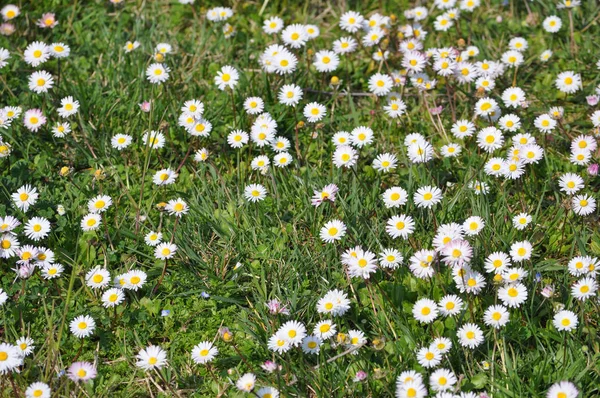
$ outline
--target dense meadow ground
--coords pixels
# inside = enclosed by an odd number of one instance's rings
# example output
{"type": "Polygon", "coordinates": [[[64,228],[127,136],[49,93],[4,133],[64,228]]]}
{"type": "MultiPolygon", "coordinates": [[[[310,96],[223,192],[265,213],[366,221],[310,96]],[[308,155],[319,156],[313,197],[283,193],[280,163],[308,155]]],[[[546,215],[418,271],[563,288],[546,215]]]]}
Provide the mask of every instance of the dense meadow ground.
{"type": "Polygon", "coordinates": [[[597,291],[600,244],[598,197],[600,61],[600,4],[593,0],[481,0],[296,2],[292,1],[62,0],[18,1],[0,6],[0,397],[425,397],[451,398],[518,397],[584,398],[600,396],[600,304],[597,291]]]}

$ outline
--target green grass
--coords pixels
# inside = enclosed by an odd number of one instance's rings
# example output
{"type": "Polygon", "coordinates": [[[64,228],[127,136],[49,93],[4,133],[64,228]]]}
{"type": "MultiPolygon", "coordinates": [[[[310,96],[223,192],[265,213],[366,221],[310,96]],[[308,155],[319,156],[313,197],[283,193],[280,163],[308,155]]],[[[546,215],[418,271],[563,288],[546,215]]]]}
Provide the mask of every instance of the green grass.
{"type": "MultiPolygon", "coordinates": [[[[570,287],[576,280],[565,267],[574,255],[600,256],[599,212],[580,218],[570,208],[569,198],[558,189],[558,176],[569,171],[585,176],[585,192],[597,197],[600,180],[585,174],[585,168],[568,163],[570,137],[593,133],[586,99],[599,83],[598,4],[590,0],[574,11],[576,54],[570,55],[567,12],[544,0],[527,2],[537,23],[527,24],[528,12],[523,2],[487,0],[472,14],[461,16],[460,27],[443,34],[432,29],[437,9],[422,23],[428,32],[425,48],[457,45],[460,38],[481,49],[477,60],[498,59],[512,37],[524,36],[529,43],[524,65],[518,69],[517,85],[526,91],[530,107],[514,111],[545,150],[545,158],[517,181],[487,177],[482,169],[486,159],[473,138],[464,142],[459,159],[436,158],[423,166],[409,163],[403,143],[405,135],[420,131],[438,149],[448,141],[432,122],[424,104],[445,106],[439,120],[449,137],[452,120],[443,77],[424,99],[410,84],[406,88],[407,115],[392,120],[382,112],[382,101],[369,96],[341,95],[341,91],[368,92],[368,77],[386,66],[370,60],[360,48],[334,72],[343,81],[337,91],[328,84],[332,75],[307,69],[307,52],[330,48],[334,39],[348,35],[337,26],[340,15],[349,8],[369,15],[374,11],[399,17],[393,28],[406,24],[402,11],[415,5],[404,1],[347,3],[270,1],[232,3],[236,36],[224,39],[220,25],[203,17],[212,4],[198,0],[192,8],[173,1],[127,1],[117,8],[106,1],[24,1],[13,36],[0,36],[0,46],[12,52],[8,65],[0,70],[1,104],[43,109],[50,121],[38,133],[30,133],[19,120],[0,134],[14,148],[10,157],[0,159],[0,216],[14,215],[23,222],[33,215],[50,219],[52,234],[40,243],[54,251],[66,270],[61,278],[46,282],[37,271],[30,279],[15,281],[15,259],[0,259],[0,286],[10,297],[0,311],[0,341],[12,343],[22,335],[33,337],[36,348],[18,373],[0,376],[0,396],[12,397],[36,380],[50,384],[56,396],[242,396],[231,383],[247,371],[256,373],[259,386],[275,386],[283,396],[393,397],[397,375],[412,368],[429,375],[417,362],[415,352],[438,336],[450,337],[454,346],[441,365],[456,372],[461,391],[487,392],[494,397],[542,397],[553,383],[566,379],[576,384],[584,398],[600,396],[599,306],[597,297],[580,303],[571,296],[570,287]],[[529,298],[521,308],[511,310],[510,323],[495,333],[482,323],[483,311],[496,301],[497,288],[487,274],[487,287],[477,296],[458,293],[447,266],[433,280],[416,279],[406,265],[394,271],[379,270],[368,282],[347,278],[339,255],[357,244],[376,253],[390,246],[403,252],[406,264],[416,250],[430,248],[438,225],[462,221],[473,214],[483,217],[487,227],[473,240],[473,268],[482,272],[485,256],[495,251],[508,251],[512,242],[527,240],[535,246],[532,259],[524,263],[529,298]],[[334,318],[339,330],[360,329],[369,341],[356,355],[341,355],[346,349],[326,341],[317,357],[295,349],[280,357],[267,349],[267,340],[288,318],[303,322],[309,331],[324,317],[316,312],[316,302],[331,288],[347,292],[353,307],[343,318],[334,318]],[[252,94],[265,99],[265,109],[278,121],[278,134],[291,140],[294,161],[289,168],[271,168],[266,176],[250,169],[250,160],[260,154],[274,155],[270,148],[231,149],[225,137],[234,127],[249,131],[252,119],[242,111],[243,100],[252,94]],[[265,47],[276,40],[261,31],[264,18],[279,14],[289,23],[316,23],[322,35],[297,52],[300,68],[291,76],[265,75],[256,61],[265,47]],[[100,294],[85,285],[85,272],[104,264],[113,276],[135,267],[148,273],[148,283],[115,311],[102,308],[100,294]],[[31,69],[20,56],[29,42],[38,41],[68,43],[73,53],[63,61],[51,60],[40,67],[61,80],[48,94],[36,95],[26,88],[31,69]],[[295,111],[277,102],[278,87],[291,81],[306,89],[297,116],[308,101],[325,104],[329,115],[316,126],[308,124],[298,130],[302,159],[297,159],[294,150],[295,111]],[[359,163],[352,169],[336,169],[331,162],[333,133],[367,124],[375,131],[374,143],[361,149],[359,163]],[[438,300],[446,293],[460,294],[470,307],[456,318],[440,318],[425,327],[411,315],[415,300],[426,297],[438,300]],[[380,196],[385,189],[399,184],[411,195],[424,184],[442,188],[445,199],[431,212],[417,208],[412,201],[400,209],[385,209],[380,196]],[[209,138],[192,137],[176,124],[184,100],[201,99],[214,129],[209,138]],[[168,41],[176,50],[165,60],[172,73],[166,84],[153,87],[144,76],[155,44],[168,41]],[[111,196],[114,202],[98,231],[83,233],[78,223],[87,212],[87,201],[100,193],[111,196]],[[62,97],[71,95],[81,103],[80,112],[71,121],[73,132],[65,138],[54,138],[50,130],[62,97]],[[165,261],[156,260],[143,238],[146,232],[159,229],[179,247],[159,285],[165,261]],[[151,343],[168,351],[169,365],[157,374],[135,368],[135,354],[151,343]],[[166,167],[177,169],[188,153],[204,147],[211,153],[207,162],[197,163],[187,158],[174,185],[158,188],[150,180],[155,171],[166,167]],[[410,241],[392,240],[385,231],[386,219],[400,213],[413,215],[417,229],[410,241]],[[236,66],[241,76],[235,91],[236,124],[229,95],[216,89],[213,79],[222,65],[236,66]],[[533,127],[533,120],[553,105],[566,108],[561,128],[545,138],[533,127]],[[60,375],[75,359],[97,363],[98,375],[92,382],[77,385],[60,375]],[[455,338],[458,327],[472,319],[485,331],[485,342],[475,350],[462,349],[455,338]],[[26,215],[12,206],[10,195],[25,183],[39,190],[41,199],[26,215]],[[216,339],[219,355],[209,368],[192,363],[189,352],[199,341],[216,339]],[[582,74],[583,90],[567,97],[554,88],[555,75],[568,69],[582,74]],[[561,304],[578,315],[580,327],[566,336],[551,325],[555,309],[561,304]],[[332,218],[342,219],[349,229],[344,240],[335,244],[323,244],[318,230],[332,218]],[[81,341],[70,333],[67,323],[82,313],[93,316],[97,325],[94,335],[81,341]],[[332,182],[341,189],[334,205],[310,206],[312,192],[332,182]],[[191,211],[179,221],[156,208],[157,204],[179,197],[187,201],[191,211]],[[379,173],[370,165],[378,153],[396,153],[400,166],[390,174],[379,173]],[[164,149],[149,152],[140,139],[146,130],[161,130],[168,139],[164,149]],[[262,183],[269,193],[266,200],[252,205],[242,197],[245,185],[262,183]],[[51,31],[34,26],[35,20],[47,11],[55,11],[60,24],[51,31]],[[119,132],[133,135],[134,143],[121,153],[111,147],[110,138],[119,132]],[[556,36],[542,31],[541,20],[556,13],[564,22],[556,36]],[[264,303],[275,297],[286,304],[292,316],[272,316],[264,303]],[[523,210],[533,216],[533,223],[522,232],[512,228],[512,217],[523,210]],[[490,194],[476,196],[466,185],[475,178],[489,184],[490,194]],[[280,374],[261,371],[260,365],[269,358],[284,366],[280,374]],[[218,327],[228,327],[234,334],[234,344],[218,338],[218,327]],[[128,55],[122,50],[126,40],[139,40],[141,47],[128,55]],[[540,295],[540,289],[551,283],[558,293],[549,300],[540,295]],[[539,62],[539,54],[547,48],[555,52],[548,64],[539,62]],[[151,113],[141,113],[137,103],[152,101],[151,113]],[[369,373],[365,382],[352,381],[359,369],[369,373]],[[59,173],[64,165],[73,169],[66,177],[59,173]],[[66,215],[57,215],[58,204],[65,206],[66,215]],[[146,217],[137,225],[136,214],[146,217]]],[[[473,85],[456,86],[456,118],[471,119],[476,98],[473,85]]],[[[498,78],[491,96],[497,100],[513,80],[512,70],[498,78]]],[[[401,55],[391,48],[391,69],[400,69],[401,55]]],[[[505,156],[507,145],[492,156],[505,156]]],[[[488,125],[479,119],[478,129],[488,125]]]]}

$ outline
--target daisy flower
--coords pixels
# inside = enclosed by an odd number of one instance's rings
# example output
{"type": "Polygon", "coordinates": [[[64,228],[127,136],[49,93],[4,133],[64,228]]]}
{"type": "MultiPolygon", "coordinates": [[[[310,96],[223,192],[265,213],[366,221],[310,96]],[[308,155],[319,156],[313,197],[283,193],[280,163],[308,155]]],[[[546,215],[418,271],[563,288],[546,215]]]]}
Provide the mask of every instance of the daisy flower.
{"type": "Polygon", "coordinates": [[[240,391],[245,392],[250,392],[255,388],[256,380],[256,376],[251,373],[247,373],[243,375],[236,381],[236,386],[240,391]]]}
{"type": "Polygon", "coordinates": [[[25,398],[51,398],[51,390],[49,386],[45,383],[41,382],[34,382],[28,386],[28,387],[25,391],[25,398]]]}
{"type": "Polygon", "coordinates": [[[96,289],[106,287],[110,282],[110,274],[108,270],[98,267],[96,267],[87,273],[85,278],[86,280],[86,284],[93,289],[96,289]]]}
{"type": "Polygon", "coordinates": [[[153,63],[147,67],[146,71],[146,75],[149,82],[153,84],[161,84],[165,82],[169,77],[170,68],[169,67],[159,63],[153,63]]]}
{"type": "Polygon", "coordinates": [[[341,15],[339,25],[341,29],[346,31],[350,33],[354,33],[361,29],[364,21],[364,17],[360,14],[354,11],[349,11],[341,15]]]}
{"type": "Polygon", "coordinates": [[[104,292],[101,298],[104,308],[111,308],[122,303],[125,298],[125,296],[122,290],[117,288],[111,288],[104,292]]]}
{"type": "Polygon", "coordinates": [[[453,389],[457,381],[457,379],[453,372],[447,369],[440,368],[442,369],[437,369],[430,375],[429,380],[429,384],[431,388],[435,391],[445,391],[453,389]]]}
{"type": "Polygon", "coordinates": [[[20,349],[16,346],[10,344],[4,343],[0,343],[0,375],[4,375],[9,372],[17,370],[16,368],[22,365],[24,357],[20,349]]]}
{"type": "Polygon", "coordinates": [[[509,319],[509,313],[505,306],[499,305],[492,305],[485,310],[484,317],[484,323],[489,326],[493,327],[497,329],[504,326],[508,323],[509,319]]]}
{"type": "Polygon", "coordinates": [[[249,201],[253,203],[264,200],[266,198],[267,192],[264,186],[259,184],[251,184],[245,187],[244,194],[245,198],[249,201]]]}
{"type": "Polygon", "coordinates": [[[384,106],[384,110],[388,116],[392,117],[393,118],[397,118],[403,115],[405,112],[407,108],[406,104],[402,100],[398,99],[399,100],[392,100],[388,103],[389,104],[384,106]]]}
{"type": "Polygon", "coordinates": [[[311,200],[311,204],[317,208],[322,202],[327,201],[335,202],[336,196],[338,189],[337,185],[333,184],[329,184],[324,187],[320,190],[314,190],[314,194],[311,200]]]}
{"type": "MultiPolygon", "coordinates": [[[[572,382],[566,381],[560,381],[560,382],[553,384],[550,388],[547,393],[546,398],[577,398],[579,395],[579,391],[572,382]]],[[[564,0],[562,4],[567,3],[572,4],[578,0],[564,0]]]]}
{"type": "Polygon", "coordinates": [[[304,46],[309,38],[304,26],[300,24],[292,24],[284,28],[281,33],[281,38],[285,44],[292,48],[296,49],[304,46]]]}
{"type": "Polygon", "coordinates": [[[50,232],[50,222],[46,219],[42,217],[33,217],[25,224],[24,231],[27,237],[35,241],[45,238],[50,232]]]}
{"type": "Polygon", "coordinates": [[[280,17],[275,16],[267,19],[263,22],[263,31],[268,34],[278,33],[282,28],[283,30],[284,22],[280,17]]]}
{"type": "Polygon", "coordinates": [[[344,167],[349,168],[353,166],[357,162],[358,158],[358,154],[355,149],[348,145],[344,145],[336,148],[332,156],[334,165],[339,168],[344,167]]]}
{"type": "Polygon", "coordinates": [[[341,239],[345,236],[346,232],[346,225],[342,221],[334,219],[334,220],[329,221],[321,228],[320,232],[320,236],[322,240],[326,243],[333,243],[333,242],[341,239]]]}
{"type": "Polygon", "coordinates": [[[295,347],[299,346],[306,335],[306,328],[302,323],[292,320],[284,323],[278,330],[277,335],[281,336],[290,343],[290,345],[295,347]]]}
{"type": "Polygon", "coordinates": [[[29,44],[24,52],[24,59],[26,63],[33,67],[36,67],[46,62],[50,57],[51,53],[50,49],[46,44],[42,42],[37,41],[29,44]]]}
{"type": "Polygon", "coordinates": [[[151,131],[149,132],[145,132],[142,137],[142,141],[144,145],[148,145],[151,149],[158,149],[164,147],[165,142],[165,138],[164,134],[158,131],[151,131]]]}
{"type": "Polygon", "coordinates": [[[322,341],[319,337],[315,336],[306,336],[303,340],[301,345],[302,351],[306,354],[318,354],[320,350],[320,346],[322,345],[322,341]]]}
{"type": "Polygon", "coordinates": [[[127,54],[133,51],[139,47],[140,45],[141,44],[137,41],[127,41],[123,48],[127,54]]]}
{"type": "Polygon", "coordinates": [[[164,186],[169,185],[175,183],[178,173],[170,169],[163,169],[156,172],[153,177],[153,184],[160,186],[164,186]]]}
{"type": "Polygon", "coordinates": [[[397,159],[395,155],[389,153],[385,153],[377,156],[377,157],[373,162],[373,166],[376,170],[381,171],[385,173],[389,172],[395,169],[397,164],[397,159]]]}
{"type": "Polygon", "coordinates": [[[87,315],[83,316],[84,315],[74,318],[70,323],[70,328],[71,332],[78,338],[84,338],[90,336],[94,332],[96,325],[94,319],[87,315]]]}
{"type": "Polygon", "coordinates": [[[47,120],[40,109],[29,109],[24,114],[23,122],[26,128],[32,132],[37,132],[46,122],[47,120]]]}
{"type": "Polygon", "coordinates": [[[571,94],[576,92],[582,89],[582,83],[581,76],[571,71],[567,71],[559,74],[556,79],[555,82],[556,87],[563,93],[571,94]]]}
{"type": "Polygon", "coordinates": [[[395,269],[402,263],[403,259],[401,252],[395,249],[384,249],[379,255],[379,260],[380,266],[384,268],[395,269]]]}
{"type": "Polygon", "coordinates": [[[335,52],[327,50],[321,50],[315,54],[315,57],[313,63],[317,71],[325,73],[334,71],[338,66],[340,62],[338,55],[335,52]]]}
{"type": "Polygon", "coordinates": [[[445,295],[440,301],[438,305],[438,309],[443,316],[453,316],[458,315],[462,311],[463,305],[463,300],[459,296],[455,295],[445,295]]]}
{"type": "Polygon", "coordinates": [[[177,247],[174,243],[162,242],[164,243],[159,243],[155,248],[154,255],[157,259],[164,260],[174,257],[176,250],[177,252],[177,247]]]}
{"type": "Polygon", "coordinates": [[[102,218],[100,214],[95,213],[91,213],[83,217],[80,224],[83,231],[91,231],[96,230],[100,227],[102,218]]]}
{"type": "Polygon", "coordinates": [[[437,318],[438,314],[438,307],[435,301],[425,298],[418,300],[413,307],[412,311],[413,315],[417,321],[427,324],[433,322],[437,318]]]}
{"type": "Polygon", "coordinates": [[[356,50],[358,46],[357,42],[354,38],[350,37],[343,37],[333,42],[333,51],[338,54],[345,54],[350,53],[356,50]]]}
{"type": "Polygon", "coordinates": [[[75,382],[80,381],[85,382],[92,379],[96,377],[97,373],[96,369],[94,365],[88,362],[75,362],[69,367],[67,371],[67,375],[71,380],[75,382]]]}
{"type": "Polygon", "coordinates": [[[457,335],[459,342],[463,347],[467,347],[473,349],[483,343],[484,339],[483,333],[479,326],[475,324],[471,323],[466,323],[457,331],[457,335]]]}
{"type": "Polygon", "coordinates": [[[91,213],[102,213],[106,211],[112,204],[112,200],[110,196],[104,195],[99,195],[88,201],[88,211],[91,213]]]}
{"type": "Polygon", "coordinates": [[[512,220],[514,228],[518,230],[523,230],[531,223],[532,219],[531,215],[530,215],[526,213],[519,213],[518,215],[514,216],[512,220]]]}
{"type": "Polygon", "coordinates": [[[61,276],[64,269],[63,265],[58,263],[53,263],[55,264],[46,264],[42,266],[42,270],[41,272],[43,277],[48,280],[60,277],[61,276]]]}
{"type": "Polygon", "coordinates": [[[406,215],[392,216],[387,222],[386,227],[386,232],[393,238],[401,237],[406,240],[409,235],[413,233],[415,228],[415,224],[411,216],[406,215]]]}
{"type": "Polygon", "coordinates": [[[585,216],[590,214],[594,212],[596,208],[596,200],[590,195],[585,194],[583,195],[577,195],[572,198],[572,207],[574,212],[578,215],[585,216]]]}
{"type": "Polygon", "coordinates": [[[510,50],[502,54],[501,59],[503,63],[510,67],[517,67],[521,65],[524,61],[524,58],[521,52],[514,50],[510,50]]]}
{"type": "Polygon", "coordinates": [[[314,329],[313,334],[318,337],[322,340],[328,339],[336,334],[336,325],[330,320],[323,320],[316,324],[314,329]]]}
{"type": "Polygon", "coordinates": [[[417,207],[430,208],[441,201],[443,197],[442,192],[439,188],[431,186],[424,186],[426,187],[421,187],[414,193],[413,199],[417,207]]]}
{"type": "Polygon", "coordinates": [[[597,287],[597,283],[595,279],[591,277],[587,277],[580,280],[574,284],[571,288],[571,292],[572,296],[581,301],[585,300],[596,295],[597,287]]]}
{"type": "Polygon", "coordinates": [[[5,6],[0,10],[0,13],[5,21],[9,21],[15,18],[20,15],[20,10],[18,6],[11,4],[9,4],[5,6]]]}
{"type": "Polygon", "coordinates": [[[405,205],[408,200],[408,194],[403,188],[399,187],[390,187],[382,194],[382,198],[387,209],[388,208],[393,208],[405,205]]]}
{"type": "Polygon", "coordinates": [[[215,83],[219,89],[223,91],[227,88],[233,89],[238,82],[239,74],[236,69],[230,66],[226,65],[227,66],[223,66],[214,79],[215,83]]]}
{"type": "Polygon", "coordinates": [[[264,101],[259,97],[248,97],[244,102],[244,108],[248,114],[254,115],[255,114],[259,114],[263,112],[264,106],[264,101]]]}
{"type": "Polygon", "coordinates": [[[111,146],[116,149],[120,151],[124,149],[130,145],[132,141],[132,137],[130,135],[124,134],[115,134],[111,139],[111,146]]]}
{"type": "MultiPolygon", "coordinates": [[[[147,274],[140,270],[131,270],[122,276],[123,282],[122,288],[130,290],[136,291],[143,287],[145,283],[147,278],[147,274]]],[[[171,254],[175,252],[177,248],[175,244],[172,245],[176,247],[169,247],[171,254]]]]}
{"type": "Polygon", "coordinates": [[[146,371],[154,369],[160,369],[167,365],[167,354],[162,348],[158,346],[151,345],[139,351],[139,352],[136,356],[137,359],[136,366],[146,371]]]}
{"type": "Polygon", "coordinates": [[[383,96],[388,94],[391,90],[393,86],[393,80],[388,74],[377,73],[369,78],[368,86],[370,91],[377,96],[383,96]]]}
{"type": "Polygon", "coordinates": [[[512,308],[518,307],[522,304],[527,300],[528,294],[526,287],[520,283],[515,284],[510,284],[506,286],[501,287],[498,291],[498,298],[502,301],[505,306],[512,308]]]}
{"type": "Polygon", "coordinates": [[[16,207],[25,212],[32,206],[36,203],[39,195],[36,188],[29,185],[24,185],[18,189],[16,193],[11,194],[11,197],[16,207]]]}
{"type": "Polygon", "coordinates": [[[442,360],[442,355],[438,349],[434,347],[423,347],[417,351],[417,360],[422,367],[429,368],[433,368],[437,366],[442,360]]]}
{"type": "Polygon", "coordinates": [[[315,123],[323,119],[326,115],[326,110],[325,106],[315,102],[311,102],[304,107],[303,113],[304,115],[310,123],[315,123]]]}
{"type": "Polygon", "coordinates": [[[511,245],[510,252],[513,261],[519,262],[530,259],[532,254],[533,249],[531,244],[527,241],[522,241],[520,242],[516,242],[511,245]]]}
{"type": "Polygon", "coordinates": [[[54,81],[53,77],[48,72],[44,71],[36,71],[30,75],[29,80],[28,88],[38,94],[45,93],[53,87],[54,81]]]}
{"type": "Polygon", "coordinates": [[[197,364],[205,364],[214,360],[214,359],[218,354],[218,349],[211,342],[207,341],[203,341],[198,344],[192,349],[191,356],[193,361],[197,364]]]}
{"type": "Polygon", "coordinates": [[[560,18],[556,16],[549,16],[544,19],[542,25],[544,29],[544,30],[550,33],[554,33],[558,32],[561,28],[562,26],[562,22],[560,18]]]}
{"type": "Polygon", "coordinates": [[[287,106],[296,106],[303,97],[303,93],[300,87],[296,85],[292,84],[288,84],[281,87],[279,92],[278,97],[279,102],[287,106]]]}
{"type": "Polygon", "coordinates": [[[162,233],[153,231],[151,231],[147,234],[146,234],[144,239],[146,244],[153,247],[157,246],[158,244],[162,242],[162,237],[163,237],[162,233]]]}
{"type": "Polygon", "coordinates": [[[553,320],[553,324],[558,331],[565,331],[569,332],[577,328],[579,322],[577,317],[574,312],[567,310],[562,310],[555,314],[553,320]]]}

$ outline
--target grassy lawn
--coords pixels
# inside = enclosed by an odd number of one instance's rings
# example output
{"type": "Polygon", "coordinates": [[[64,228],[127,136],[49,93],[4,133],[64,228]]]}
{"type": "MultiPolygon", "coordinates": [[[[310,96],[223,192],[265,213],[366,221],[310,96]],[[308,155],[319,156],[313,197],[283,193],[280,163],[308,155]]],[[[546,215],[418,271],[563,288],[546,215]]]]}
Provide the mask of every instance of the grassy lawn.
{"type": "Polygon", "coordinates": [[[0,48],[0,397],[435,397],[444,398],[525,397],[580,398],[600,397],[600,304],[597,291],[600,244],[598,198],[600,59],[600,6],[595,0],[532,0],[340,1],[249,1],[231,2],[159,0],[13,1],[14,6],[2,5],[0,48]]]}

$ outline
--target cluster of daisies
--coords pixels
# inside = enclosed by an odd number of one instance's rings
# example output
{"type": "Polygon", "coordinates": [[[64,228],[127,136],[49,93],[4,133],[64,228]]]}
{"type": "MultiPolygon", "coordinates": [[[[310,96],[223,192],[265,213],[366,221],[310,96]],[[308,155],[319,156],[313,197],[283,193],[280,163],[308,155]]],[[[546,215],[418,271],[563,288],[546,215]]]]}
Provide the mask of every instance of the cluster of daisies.
{"type": "MultiPolygon", "coordinates": [[[[464,183],[477,195],[487,195],[495,179],[522,180],[553,151],[551,141],[570,143],[570,153],[553,152],[574,170],[556,176],[557,189],[569,198],[563,202],[578,216],[588,216],[596,212],[596,200],[586,180],[598,174],[596,137],[600,128],[600,109],[589,113],[594,132],[573,134],[565,127],[568,116],[562,106],[531,112],[537,100],[519,84],[519,72],[527,64],[548,62],[554,54],[551,49],[532,55],[525,37],[512,37],[496,59],[485,59],[477,46],[458,42],[456,46],[426,48],[427,20],[441,38],[454,28],[460,33],[460,17],[473,13],[481,4],[480,0],[434,0],[432,7],[419,6],[403,11],[407,24],[399,25],[396,18],[375,13],[367,17],[351,10],[342,14],[338,24],[343,33],[327,47],[313,50],[312,44],[322,33],[315,24],[286,24],[278,15],[265,19],[261,30],[273,40],[254,61],[275,83],[276,101],[295,117],[294,137],[285,137],[280,126],[283,115],[273,114],[264,98],[254,95],[243,98],[244,119],[237,119],[236,95],[246,74],[233,65],[223,65],[212,79],[215,87],[231,99],[233,127],[217,145],[246,156],[258,182],[246,185],[243,196],[255,206],[269,195],[260,178],[278,177],[274,170],[292,165],[303,156],[297,132],[308,123],[314,140],[335,111],[309,99],[310,91],[292,82],[304,65],[311,74],[313,69],[337,92],[342,82],[334,73],[360,57],[376,63],[377,71],[368,77],[365,88],[375,100],[376,112],[392,120],[402,118],[408,111],[407,91],[411,91],[429,115],[433,134],[413,132],[404,135],[402,152],[373,152],[370,147],[378,142],[380,132],[367,123],[356,123],[346,131],[332,132],[330,139],[331,164],[340,170],[355,170],[362,159],[380,174],[391,173],[404,162],[411,167],[431,167],[436,160],[446,158],[457,163],[465,153],[481,155],[483,174],[464,183]],[[458,88],[476,96],[474,107],[455,112],[458,105],[451,95],[458,88]],[[432,92],[444,84],[454,121],[445,124],[439,99],[432,92]]],[[[410,192],[396,184],[379,193],[383,209],[395,212],[381,225],[392,242],[410,243],[410,254],[391,245],[375,250],[358,245],[341,251],[340,264],[348,278],[368,282],[380,269],[387,273],[405,267],[414,278],[433,284],[445,272],[454,281],[442,298],[420,297],[412,307],[412,319],[423,327],[441,318],[453,317],[458,324],[455,339],[435,335],[413,353],[416,361],[428,375],[414,369],[403,371],[396,379],[397,397],[476,398],[487,393],[460,392],[460,375],[442,366],[455,341],[465,350],[475,350],[511,322],[520,322],[517,312],[538,292],[528,286],[535,277],[533,261],[534,245],[528,240],[519,238],[481,254],[477,245],[488,220],[476,214],[436,226],[432,241],[414,240],[423,211],[434,213],[444,200],[444,190],[434,185],[423,185],[410,192]],[[495,298],[495,305],[473,309],[468,303],[478,302],[485,294],[495,298]]],[[[356,354],[369,341],[362,330],[346,327],[342,320],[353,304],[345,291],[331,288],[315,305],[320,318],[314,325],[290,318],[276,327],[272,322],[269,339],[264,343],[273,354],[282,355],[294,350],[310,355],[341,348],[345,354],[356,354]]],[[[0,258],[13,263],[16,279],[29,279],[38,268],[45,281],[61,277],[64,270],[52,250],[42,245],[53,231],[50,219],[26,215],[39,199],[38,189],[26,184],[11,195],[16,215],[0,216],[0,258]]],[[[597,299],[597,271],[600,261],[593,256],[575,255],[565,264],[572,302],[555,305],[551,324],[566,335],[585,322],[573,310],[576,305],[597,299]]],[[[80,103],[70,95],[40,108],[0,107],[0,130],[12,128],[21,117],[26,130],[38,134],[48,122],[49,110],[59,115],[51,130],[56,139],[71,133],[70,117],[79,117],[80,103]]],[[[117,307],[145,286],[148,276],[139,268],[112,275],[105,264],[85,271],[85,284],[106,309],[117,307]]],[[[47,100],[60,84],[60,77],[39,68],[48,62],[60,63],[72,53],[68,44],[34,41],[23,50],[22,60],[33,70],[26,85],[33,94],[47,100]]],[[[175,118],[179,127],[195,139],[208,141],[214,129],[201,99],[186,100],[175,118]]],[[[158,91],[174,74],[168,63],[176,50],[170,43],[156,43],[145,71],[146,80],[158,91]]],[[[109,235],[107,217],[114,203],[110,195],[100,194],[90,199],[80,223],[81,231],[109,235]]],[[[24,335],[13,343],[0,343],[0,374],[19,371],[25,357],[34,353],[34,340],[24,335]]],[[[160,228],[145,230],[144,240],[155,259],[166,262],[176,256],[175,232],[163,232],[160,228]]],[[[147,372],[169,366],[168,352],[158,345],[148,345],[136,354],[136,366],[147,372]]],[[[552,77],[555,87],[567,100],[585,89],[582,74],[566,69],[552,77]]],[[[276,398],[281,393],[273,386],[260,386],[256,373],[244,373],[233,383],[239,390],[264,398],[276,398]]],[[[350,230],[340,215],[325,222],[317,233],[325,244],[341,244],[350,230]]],[[[220,353],[214,341],[201,341],[188,353],[195,364],[209,366],[220,353]]],[[[82,313],[69,321],[71,334],[81,340],[95,335],[97,324],[93,317],[82,313]]],[[[205,13],[206,20],[222,24],[223,35],[229,39],[237,32],[228,22],[235,12],[229,7],[213,7],[205,13]]],[[[73,361],[66,374],[74,382],[85,382],[97,376],[97,363],[73,361]]],[[[158,156],[168,139],[160,129],[143,132],[140,147],[158,156]]],[[[315,191],[309,202],[315,207],[332,205],[343,192],[333,183],[315,191]]],[[[152,172],[151,183],[160,187],[175,184],[185,160],[176,168],[167,167],[152,172]]],[[[10,36],[16,29],[14,19],[21,14],[19,7],[8,4],[1,9],[0,33],[10,36]]],[[[156,206],[179,222],[190,210],[187,203],[179,197],[156,206]]],[[[549,398],[575,398],[580,393],[572,382],[560,381],[547,390],[549,398]]],[[[512,227],[525,232],[534,220],[525,208],[512,216],[512,227]]],[[[117,151],[124,151],[135,141],[134,136],[123,133],[112,135],[111,146],[117,151]]],[[[562,16],[552,15],[542,21],[543,30],[553,35],[562,31],[562,16]]],[[[26,397],[50,397],[50,386],[36,381],[25,390],[26,397]]],[[[45,13],[35,24],[49,30],[60,24],[53,13],[45,13]]],[[[290,312],[276,300],[267,303],[270,314],[290,316],[290,312]]],[[[569,12],[581,3],[577,0],[561,0],[556,9],[569,12]]],[[[0,136],[0,159],[10,156],[13,147],[0,136]]],[[[556,296],[554,285],[544,284],[539,293],[548,300],[556,296]]],[[[9,51],[0,47],[0,69],[13,61],[9,51]]],[[[197,162],[207,162],[210,152],[203,146],[192,157],[197,162]]],[[[122,50],[129,55],[142,46],[137,40],[127,41],[122,50]]],[[[591,108],[599,103],[600,86],[586,100],[591,108]]],[[[281,368],[269,360],[261,368],[269,374],[281,368]]],[[[232,333],[224,327],[218,331],[225,342],[233,341],[232,333]]],[[[151,111],[152,102],[138,104],[143,112],[151,111]]],[[[10,299],[0,288],[0,307],[10,299]]],[[[178,0],[182,4],[192,5],[195,0],[178,0]]],[[[57,213],[64,216],[64,207],[58,206],[57,213]]]]}

